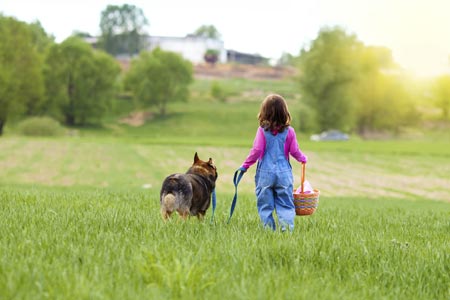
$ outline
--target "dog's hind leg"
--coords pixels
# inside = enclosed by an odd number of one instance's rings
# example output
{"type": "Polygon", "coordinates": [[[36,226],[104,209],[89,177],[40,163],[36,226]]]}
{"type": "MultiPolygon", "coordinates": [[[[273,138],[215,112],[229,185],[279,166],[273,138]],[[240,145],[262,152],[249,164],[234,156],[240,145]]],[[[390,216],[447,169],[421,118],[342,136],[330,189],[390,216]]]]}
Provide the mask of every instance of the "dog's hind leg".
{"type": "Polygon", "coordinates": [[[181,210],[183,209],[178,209],[178,211],[177,209],[178,213],[183,220],[184,221],[186,221],[188,219],[189,215],[189,210],[187,209],[181,210]]]}
{"type": "Polygon", "coordinates": [[[163,221],[167,221],[170,217],[172,213],[173,212],[167,211],[163,208],[161,208],[161,212],[162,218],[165,220],[163,221]]]}
{"type": "Polygon", "coordinates": [[[197,217],[199,221],[203,221],[205,216],[205,212],[198,212],[197,217]]]}

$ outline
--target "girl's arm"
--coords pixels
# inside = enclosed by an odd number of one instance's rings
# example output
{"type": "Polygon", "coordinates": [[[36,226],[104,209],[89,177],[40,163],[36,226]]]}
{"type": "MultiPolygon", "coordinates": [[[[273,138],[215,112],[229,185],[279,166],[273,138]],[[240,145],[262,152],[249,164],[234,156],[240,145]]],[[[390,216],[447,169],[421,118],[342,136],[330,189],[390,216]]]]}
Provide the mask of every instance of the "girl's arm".
{"type": "Polygon", "coordinates": [[[289,157],[289,154],[293,156],[296,160],[300,162],[305,163],[307,162],[307,156],[303,154],[298,145],[297,139],[296,137],[295,130],[291,127],[289,127],[289,130],[287,138],[286,137],[285,152],[286,156],[289,157]]]}
{"type": "Polygon", "coordinates": [[[254,141],[253,146],[248,156],[242,165],[242,167],[246,170],[251,166],[260,158],[264,155],[264,151],[266,144],[263,129],[259,127],[256,134],[254,141]]]}

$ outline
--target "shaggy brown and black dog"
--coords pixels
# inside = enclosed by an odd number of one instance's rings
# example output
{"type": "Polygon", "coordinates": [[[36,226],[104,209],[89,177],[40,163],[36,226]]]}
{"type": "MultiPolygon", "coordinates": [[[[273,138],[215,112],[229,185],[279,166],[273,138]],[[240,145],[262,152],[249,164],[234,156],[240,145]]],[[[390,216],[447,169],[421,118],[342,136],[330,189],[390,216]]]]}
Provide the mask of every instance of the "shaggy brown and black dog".
{"type": "Polygon", "coordinates": [[[197,153],[195,153],[193,165],[189,168],[187,172],[183,174],[179,173],[173,174],[165,178],[160,193],[161,214],[164,220],[167,220],[174,211],[177,211],[181,218],[185,220],[189,215],[196,216],[202,220],[211,202],[211,194],[215,187],[215,183],[218,176],[216,166],[211,158],[206,162],[199,159],[197,153]]]}

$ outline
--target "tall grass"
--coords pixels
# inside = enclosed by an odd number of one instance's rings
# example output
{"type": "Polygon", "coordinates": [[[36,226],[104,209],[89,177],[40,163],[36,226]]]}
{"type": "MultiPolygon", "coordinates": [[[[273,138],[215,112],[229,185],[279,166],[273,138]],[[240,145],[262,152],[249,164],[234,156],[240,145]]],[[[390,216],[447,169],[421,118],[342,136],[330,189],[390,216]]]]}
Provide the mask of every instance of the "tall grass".
{"type": "Polygon", "coordinates": [[[267,231],[260,228],[253,197],[242,195],[230,224],[226,224],[230,194],[218,194],[220,203],[214,224],[199,222],[194,218],[182,223],[176,216],[166,224],[159,217],[159,202],[156,195],[137,190],[121,190],[24,188],[19,191],[12,188],[0,188],[0,225],[3,233],[0,237],[0,294],[2,299],[86,299],[274,299],[447,299],[449,295],[449,250],[450,208],[446,203],[379,200],[371,201],[364,198],[323,198],[317,213],[311,217],[297,217],[295,231],[291,234],[267,231]]]}

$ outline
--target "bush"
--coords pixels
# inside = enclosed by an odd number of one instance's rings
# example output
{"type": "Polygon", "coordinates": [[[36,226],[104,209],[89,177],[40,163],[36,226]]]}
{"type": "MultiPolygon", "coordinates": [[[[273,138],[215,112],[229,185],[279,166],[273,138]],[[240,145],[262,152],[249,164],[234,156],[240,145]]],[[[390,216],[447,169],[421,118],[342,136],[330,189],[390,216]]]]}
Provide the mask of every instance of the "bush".
{"type": "Polygon", "coordinates": [[[218,61],[219,55],[220,54],[218,50],[212,49],[207,49],[207,50],[204,55],[204,59],[207,63],[214,64],[218,61]]]}
{"type": "Polygon", "coordinates": [[[58,136],[64,134],[64,129],[58,122],[53,119],[49,117],[32,117],[27,119],[26,119],[19,124],[18,128],[18,132],[23,135],[28,136],[58,136]]]}
{"type": "Polygon", "coordinates": [[[220,102],[225,102],[227,97],[226,92],[222,86],[216,81],[214,81],[211,86],[210,92],[212,97],[217,100],[222,101],[220,102]]]}

